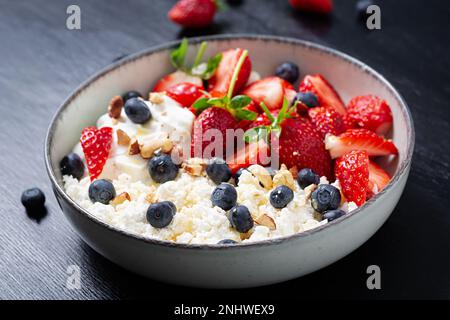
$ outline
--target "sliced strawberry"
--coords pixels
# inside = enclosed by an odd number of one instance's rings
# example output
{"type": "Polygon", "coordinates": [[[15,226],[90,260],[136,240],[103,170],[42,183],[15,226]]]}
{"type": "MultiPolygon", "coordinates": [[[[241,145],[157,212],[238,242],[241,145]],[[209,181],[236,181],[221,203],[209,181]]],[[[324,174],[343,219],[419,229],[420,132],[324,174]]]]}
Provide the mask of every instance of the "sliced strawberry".
{"type": "Polygon", "coordinates": [[[369,156],[367,152],[363,151],[351,151],[336,160],[335,167],[335,173],[336,179],[338,179],[340,183],[342,192],[348,202],[353,201],[360,207],[366,201],[369,179],[369,156]]]}
{"type": "MultiPolygon", "coordinates": [[[[220,62],[214,74],[208,81],[208,91],[210,92],[214,91],[224,93],[222,94],[227,94],[230,86],[234,71],[242,54],[245,50],[238,48],[232,49],[222,52],[222,57],[220,62]]],[[[248,80],[251,72],[252,66],[251,59],[247,56],[244,61],[239,72],[233,91],[233,95],[240,91],[244,87],[248,80]]]]}
{"type": "Polygon", "coordinates": [[[289,1],[293,8],[297,9],[301,11],[316,13],[321,14],[328,14],[332,12],[333,8],[333,4],[332,0],[289,0],[289,1]]]}
{"type": "Polygon", "coordinates": [[[318,130],[324,137],[328,134],[338,135],[344,132],[346,128],[342,116],[336,111],[332,108],[324,107],[318,107],[314,108],[311,108],[307,111],[310,118],[318,130]]]}
{"type": "Polygon", "coordinates": [[[372,95],[366,95],[364,96],[358,96],[353,98],[349,103],[347,107],[347,120],[351,127],[368,129],[377,133],[383,135],[390,129],[393,123],[393,119],[390,107],[389,106],[386,101],[372,95]]]}
{"type": "Polygon", "coordinates": [[[245,147],[237,151],[233,159],[227,162],[233,174],[235,174],[239,169],[247,167],[253,164],[258,164],[267,165],[266,161],[268,156],[270,158],[270,148],[264,140],[259,140],[245,145],[245,147]]]}
{"type": "Polygon", "coordinates": [[[197,99],[204,95],[204,91],[203,87],[195,85],[191,83],[184,82],[182,83],[176,84],[172,86],[167,89],[166,94],[173,99],[181,104],[182,106],[187,107],[191,106],[197,99]]]}
{"type": "Polygon", "coordinates": [[[171,87],[177,84],[182,83],[190,83],[203,88],[203,83],[201,78],[196,76],[192,76],[182,71],[178,70],[161,78],[156,84],[151,92],[160,92],[168,90],[171,87]]]}
{"type": "Polygon", "coordinates": [[[211,24],[214,18],[215,14],[217,10],[217,6],[214,0],[180,0],[171,9],[168,14],[169,19],[176,23],[185,27],[194,28],[200,28],[205,27],[211,24]]]}
{"type": "Polygon", "coordinates": [[[365,129],[351,129],[338,136],[330,135],[326,135],[325,141],[326,149],[329,150],[330,154],[333,159],[341,156],[351,151],[355,150],[366,151],[371,156],[398,155],[398,150],[391,140],[388,140],[381,136],[380,136],[373,132],[365,129]]]}
{"type": "Polygon", "coordinates": [[[343,116],[346,112],[346,108],[340,96],[327,80],[321,75],[307,75],[299,85],[299,92],[311,92],[315,94],[318,98],[319,102],[319,106],[328,107],[332,107],[343,116]]]}
{"type": "Polygon", "coordinates": [[[113,129],[110,127],[103,127],[99,129],[95,127],[86,127],[82,132],[80,140],[83,151],[84,152],[91,181],[97,178],[101,173],[106,162],[108,158],[112,143],[112,137],[113,129]]]}
{"type": "Polygon", "coordinates": [[[270,110],[280,109],[283,103],[283,98],[286,97],[288,101],[292,101],[296,94],[294,87],[288,82],[278,77],[269,77],[253,82],[242,91],[242,94],[249,96],[256,104],[260,105],[263,101],[270,110]]]}
{"type": "Polygon", "coordinates": [[[368,190],[367,199],[369,199],[373,194],[374,187],[376,187],[377,192],[381,191],[390,181],[391,178],[389,174],[385,171],[382,168],[372,161],[370,161],[369,164],[369,179],[368,190]]]}

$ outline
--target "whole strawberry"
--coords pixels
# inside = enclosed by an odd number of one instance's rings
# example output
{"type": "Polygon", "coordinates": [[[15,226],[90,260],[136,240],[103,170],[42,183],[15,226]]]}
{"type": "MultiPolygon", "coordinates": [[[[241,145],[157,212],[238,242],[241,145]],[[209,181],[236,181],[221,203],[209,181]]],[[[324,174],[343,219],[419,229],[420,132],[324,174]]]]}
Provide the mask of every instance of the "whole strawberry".
{"type": "Polygon", "coordinates": [[[99,129],[95,127],[86,127],[82,132],[80,140],[83,151],[84,152],[91,181],[97,178],[101,173],[106,162],[108,158],[112,143],[112,133],[113,131],[111,127],[103,127],[99,129]]]}
{"type": "Polygon", "coordinates": [[[168,14],[169,19],[174,22],[184,27],[191,28],[202,28],[207,26],[211,24],[213,20],[217,10],[217,3],[213,0],[179,0],[171,9],[168,14]]]}
{"type": "Polygon", "coordinates": [[[335,167],[335,176],[340,182],[342,192],[347,200],[355,202],[359,207],[366,201],[369,182],[369,155],[364,151],[351,151],[336,160],[335,167]]]}
{"type": "Polygon", "coordinates": [[[314,124],[319,132],[322,134],[323,138],[328,134],[338,135],[344,132],[346,129],[343,118],[337,111],[332,108],[324,107],[318,107],[314,108],[308,109],[308,114],[311,120],[314,124]]]}
{"type": "Polygon", "coordinates": [[[333,8],[333,4],[332,0],[289,0],[289,3],[296,9],[301,10],[299,11],[311,12],[321,14],[328,14],[332,12],[333,8]]]}

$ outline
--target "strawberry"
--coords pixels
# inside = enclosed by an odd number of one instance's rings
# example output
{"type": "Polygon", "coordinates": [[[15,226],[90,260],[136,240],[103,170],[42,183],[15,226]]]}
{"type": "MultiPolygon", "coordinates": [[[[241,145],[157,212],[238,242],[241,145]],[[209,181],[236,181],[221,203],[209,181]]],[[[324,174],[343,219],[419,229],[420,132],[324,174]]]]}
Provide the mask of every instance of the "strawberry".
{"type": "Polygon", "coordinates": [[[333,159],[341,156],[353,150],[363,150],[367,152],[369,156],[398,155],[398,150],[391,140],[388,140],[381,136],[380,136],[373,132],[365,129],[351,129],[338,136],[330,135],[326,135],[325,141],[326,149],[330,151],[330,154],[333,159]]]}
{"type": "Polygon", "coordinates": [[[99,129],[95,127],[86,127],[82,132],[80,140],[83,151],[85,155],[86,160],[91,181],[97,178],[101,173],[106,162],[108,158],[112,143],[112,137],[113,129],[110,127],[103,127],[99,129]]]}
{"type": "Polygon", "coordinates": [[[321,14],[328,14],[332,12],[333,8],[333,4],[332,0],[289,0],[289,2],[293,8],[297,9],[301,11],[316,13],[321,14]]]}
{"type": "Polygon", "coordinates": [[[336,179],[338,179],[340,183],[342,192],[344,195],[347,201],[354,201],[359,207],[366,201],[369,179],[369,154],[365,151],[351,151],[336,160],[335,167],[335,173],[336,179]]]}
{"type": "Polygon", "coordinates": [[[391,178],[388,173],[383,170],[382,168],[372,161],[370,161],[369,164],[369,180],[367,198],[368,200],[373,194],[373,192],[375,185],[378,192],[380,191],[389,183],[391,178]]]}
{"type": "Polygon", "coordinates": [[[176,84],[170,87],[166,90],[166,94],[173,99],[178,102],[185,107],[189,107],[199,98],[204,94],[203,90],[204,90],[202,86],[198,86],[191,83],[184,82],[182,83],[176,84]]]}
{"type": "Polygon", "coordinates": [[[338,135],[345,131],[346,128],[342,117],[337,111],[332,108],[324,107],[318,107],[314,108],[308,109],[308,114],[310,118],[316,127],[319,132],[325,137],[329,132],[329,134],[338,135]]]}
{"type": "Polygon", "coordinates": [[[169,88],[181,83],[189,83],[195,85],[199,87],[203,87],[203,83],[200,77],[190,75],[182,71],[178,70],[161,78],[156,84],[151,92],[158,92],[167,91],[169,88]]]}
{"type": "Polygon", "coordinates": [[[180,0],[172,7],[168,14],[169,19],[174,22],[184,27],[193,28],[202,28],[207,26],[211,24],[213,20],[217,10],[217,6],[214,0],[180,0]]]}
{"type": "MultiPolygon", "coordinates": [[[[208,91],[211,92],[213,91],[225,94],[228,92],[232,79],[234,71],[237,65],[244,50],[239,48],[238,48],[225,51],[221,53],[222,57],[218,66],[214,74],[208,81],[208,91]]],[[[248,80],[251,73],[252,65],[250,58],[247,56],[240,67],[240,71],[235,82],[233,91],[233,95],[240,91],[244,87],[248,80]]]]}
{"type": "Polygon", "coordinates": [[[315,94],[318,98],[319,102],[319,106],[327,107],[331,107],[333,108],[342,115],[345,115],[346,109],[344,104],[340,96],[326,79],[321,75],[307,75],[299,85],[299,92],[311,92],[315,94]]]}
{"type": "Polygon", "coordinates": [[[230,168],[232,173],[235,174],[239,169],[248,167],[253,164],[258,164],[267,165],[266,161],[263,161],[265,157],[270,157],[270,148],[264,140],[259,140],[245,145],[245,147],[237,151],[232,161],[229,161],[228,164],[230,168]]]}
{"type": "Polygon", "coordinates": [[[393,119],[390,107],[389,106],[386,101],[372,95],[367,95],[363,96],[358,96],[351,99],[347,106],[347,118],[351,127],[368,129],[377,133],[383,135],[390,129],[393,123],[393,119]]]}
{"type": "Polygon", "coordinates": [[[253,99],[258,105],[262,102],[271,110],[280,109],[283,103],[283,98],[286,97],[289,101],[293,101],[296,94],[294,87],[288,82],[278,77],[269,77],[254,82],[247,86],[242,92],[242,94],[246,95],[253,99]]]}

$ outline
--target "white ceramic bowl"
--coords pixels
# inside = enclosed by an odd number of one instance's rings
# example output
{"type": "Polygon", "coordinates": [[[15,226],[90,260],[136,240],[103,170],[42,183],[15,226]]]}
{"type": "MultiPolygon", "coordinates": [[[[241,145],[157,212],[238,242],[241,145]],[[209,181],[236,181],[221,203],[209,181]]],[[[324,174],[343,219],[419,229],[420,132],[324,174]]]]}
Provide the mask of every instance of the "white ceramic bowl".
{"type": "Polygon", "coordinates": [[[61,106],[50,124],[45,145],[45,157],[47,169],[57,199],[66,217],[85,242],[102,255],[125,268],[141,275],[166,282],[191,286],[221,288],[258,286],[275,283],[295,278],[325,267],[348,254],[360,246],[376,232],[389,216],[398,202],[408,177],[414,145],[414,130],[411,116],[404,100],[388,81],[375,71],[363,63],[347,55],[325,47],[300,40],[266,36],[240,35],[230,35],[190,39],[192,45],[204,40],[208,41],[208,54],[236,47],[249,49],[254,69],[264,75],[270,75],[278,64],[286,60],[295,61],[299,65],[302,75],[309,73],[321,73],[331,82],[346,102],[352,96],[371,93],[386,99],[391,107],[394,119],[393,139],[399,150],[399,156],[393,161],[384,163],[393,177],[387,187],[360,208],[339,219],[310,231],[282,238],[232,246],[179,244],[136,236],[106,224],[76,204],[64,191],[58,163],[78,141],[80,132],[84,127],[95,124],[96,119],[105,112],[105,107],[112,96],[134,89],[145,92],[162,76],[171,70],[168,52],[179,43],[174,42],[151,48],[120,61],[104,69],[80,86],[61,106]]]}

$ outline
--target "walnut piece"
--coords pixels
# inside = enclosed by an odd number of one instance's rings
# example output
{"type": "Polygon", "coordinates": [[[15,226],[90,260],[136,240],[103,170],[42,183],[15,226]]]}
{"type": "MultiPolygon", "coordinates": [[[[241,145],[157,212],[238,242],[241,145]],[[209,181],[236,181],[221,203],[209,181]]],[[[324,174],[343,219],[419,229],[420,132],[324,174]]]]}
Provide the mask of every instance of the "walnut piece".
{"type": "Polygon", "coordinates": [[[129,155],[135,155],[140,153],[140,149],[139,142],[135,139],[133,139],[130,143],[128,150],[129,155]]]}
{"type": "Polygon", "coordinates": [[[167,138],[163,138],[165,139],[157,139],[150,141],[145,142],[139,145],[140,149],[140,154],[144,159],[148,159],[152,157],[155,152],[155,151],[160,150],[159,149],[165,153],[170,152],[173,147],[173,144],[171,140],[167,138]]]}
{"type": "Polygon", "coordinates": [[[274,187],[282,185],[288,186],[290,189],[294,190],[295,186],[295,181],[291,173],[284,164],[282,164],[280,170],[274,175],[273,179],[273,183],[274,187]]]}
{"type": "Polygon", "coordinates": [[[153,192],[151,192],[146,195],[145,200],[150,203],[155,203],[157,202],[157,198],[155,193],[153,192]]]}
{"type": "Polygon", "coordinates": [[[203,173],[207,165],[207,163],[204,159],[200,158],[189,158],[188,161],[182,164],[182,168],[189,174],[193,176],[201,176],[203,173]]]}
{"type": "Polygon", "coordinates": [[[126,201],[126,200],[131,201],[131,199],[130,195],[126,192],[122,192],[122,193],[116,196],[111,202],[112,205],[117,205],[121,204],[126,201]]]}
{"type": "Polygon", "coordinates": [[[111,100],[108,107],[108,113],[111,118],[116,119],[120,118],[122,107],[123,109],[124,103],[124,102],[121,96],[114,96],[111,100]]]}
{"type": "Polygon", "coordinates": [[[119,128],[116,132],[118,141],[118,144],[122,146],[128,146],[130,143],[131,139],[126,132],[120,129],[119,128]]]}
{"type": "Polygon", "coordinates": [[[308,186],[304,189],[305,195],[305,199],[309,199],[310,198],[312,193],[317,187],[317,186],[318,185],[312,184],[308,186]]]}
{"type": "Polygon", "coordinates": [[[262,226],[265,226],[271,230],[275,230],[276,229],[276,225],[274,220],[273,219],[273,218],[266,214],[262,214],[260,215],[254,219],[255,223],[262,226]]]}
{"type": "Polygon", "coordinates": [[[272,186],[272,178],[268,170],[260,165],[252,165],[246,169],[254,175],[259,181],[262,186],[267,189],[270,189],[272,186]]]}
{"type": "Polygon", "coordinates": [[[155,92],[151,92],[149,95],[149,101],[154,104],[160,104],[164,102],[163,94],[161,93],[155,92]]]}

